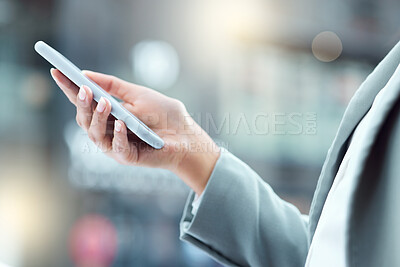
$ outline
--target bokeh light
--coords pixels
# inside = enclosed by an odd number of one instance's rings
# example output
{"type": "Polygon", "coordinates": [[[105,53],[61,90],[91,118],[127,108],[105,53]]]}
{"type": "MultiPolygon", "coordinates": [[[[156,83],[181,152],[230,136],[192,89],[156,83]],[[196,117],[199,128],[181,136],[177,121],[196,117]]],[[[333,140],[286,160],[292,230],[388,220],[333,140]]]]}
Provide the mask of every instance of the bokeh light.
{"type": "Polygon", "coordinates": [[[329,62],[333,61],[338,58],[341,54],[343,49],[342,42],[336,33],[329,31],[325,31],[320,33],[313,39],[312,44],[312,52],[317,59],[324,62],[329,62]]]}
{"type": "Polygon", "coordinates": [[[70,240],[70,250],[72,258],[77,267],[103,267],[110,266],[115,257],[117,249],[117,233],[113,224],[104,216],[96,214],[89,214],[78,220],[72,230],[70,240]]]}
{"type": "Polygon", "coordinates": [[[135,79],[140,83],[142,83],[147,86],[159,90],[165,90],[171,87],[176,81],[179,75],[179,60],[177,52],[168,42],[151,40],[153,41],[142,41],[135,45],[132,51],[132,55],[134,75],[135,79]]]}
{"type": "Polygon", "coordinates": [[[34,72],[27,75],[27,77],[23,80],[22,89],[23,87],[22,96],[26,103],[34,108],[41,108],[46,105],[50,98],[53,92],[50,81],[44,73],[40,72],[34,72]]]}
{"type": "MultiPolygon", "coordinates": [[[[22,266],[28,251],[36,257],[42,257],[46,256],[48,245],[55,241],[53,239],[58,233],[58,228],[61,224],[63,217],[60,213],[60,203],[62,196],[55,190],[36,177],[33,171],[29,172],[21,171],[20,172],[4,173],[0,182],[0,261],[13,266],[22,266]]],[[[69,207],[68,203],[63,203],[63,208],[68,209],[69,207]]],[[[68,210],[62,212],[68,214],[68,210]]]]}

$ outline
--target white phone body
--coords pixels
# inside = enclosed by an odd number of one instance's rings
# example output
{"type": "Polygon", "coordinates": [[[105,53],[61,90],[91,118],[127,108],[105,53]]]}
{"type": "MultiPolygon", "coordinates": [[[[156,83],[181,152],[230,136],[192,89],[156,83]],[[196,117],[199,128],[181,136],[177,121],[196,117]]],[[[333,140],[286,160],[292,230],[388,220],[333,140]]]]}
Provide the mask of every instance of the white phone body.
{"type": "Polygon", "coordinates": [[[107,98],[110,102],[112,107],[111,113],[116,118],[123,121],[130,130],[146,143],[156,149],[161,149],[164,145],[164,141],[140,120],[126,109],[115,99],[97,84],[83,74],[81,70],[60,53],[42,41],[38,41],[34,47],[37,52],[38,53],[79,87],[86,84],[92,91],[94,100],[98,102],[101,97],[107,98]]]}

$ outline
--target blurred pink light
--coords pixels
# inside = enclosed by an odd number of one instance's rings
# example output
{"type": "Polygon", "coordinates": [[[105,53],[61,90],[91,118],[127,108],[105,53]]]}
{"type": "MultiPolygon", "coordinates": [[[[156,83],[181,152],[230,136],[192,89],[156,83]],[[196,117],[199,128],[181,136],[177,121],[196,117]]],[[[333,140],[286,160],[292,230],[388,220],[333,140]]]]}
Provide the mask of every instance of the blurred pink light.
{"type": "Polygon", "coordinates": [[[81,267],[105,267],[110,266],[115,257],[117,249],[117,233],[113,224],[104,216],[95,214],[89,214],[91,215],[86,215],[76,222],[71,232],[70,239],[70,251],[72,259],[76,266],[81,267]]]}

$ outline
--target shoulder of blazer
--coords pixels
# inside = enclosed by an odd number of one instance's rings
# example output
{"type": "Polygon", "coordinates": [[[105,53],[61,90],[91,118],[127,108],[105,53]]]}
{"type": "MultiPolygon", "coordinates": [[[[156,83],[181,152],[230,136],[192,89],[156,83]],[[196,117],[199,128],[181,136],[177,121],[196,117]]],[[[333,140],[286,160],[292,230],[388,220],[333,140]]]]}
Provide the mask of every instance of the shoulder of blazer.
{"type": "Polygon", "coordinates": [[[400,266],[400,254],[396,251],[400,245],[400,240],[398,236],[400,232],[400,217],[398,213],[400,181],[399,177],[400,167],[399,161],[400,157],[400,66],[395,73],[389,82],[382,98],[380,112],[375,117],[370,129],[366,134],[369,142],[363,142],[363,150],[358,161],[359,174],[355,178],[356,185],[351,201],[351,211],[349,223],[347,246],[348,264],[353,267],[360,266],[366,267],[373,266],[400,266]]]}
{"type": "Polygon", "coordinates": [[[348,140],[355,128],[371,106],[377,93],[386,85],[398,66],[400,61],[400,41],[378,65],[362,84],[353,97],[348,106],[345,112],[334,140],[327,154],[314,195],[310,211],[309,235],[311,240],[313,236],[325,202],[326,198],[331,187],[341,161],[347,148],[346,145],[348,140]]]}

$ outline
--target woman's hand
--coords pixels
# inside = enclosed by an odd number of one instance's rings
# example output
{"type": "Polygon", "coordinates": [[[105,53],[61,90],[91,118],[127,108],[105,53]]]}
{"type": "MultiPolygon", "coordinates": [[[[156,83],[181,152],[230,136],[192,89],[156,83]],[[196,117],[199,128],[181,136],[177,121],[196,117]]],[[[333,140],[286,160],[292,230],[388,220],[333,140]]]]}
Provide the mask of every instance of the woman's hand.
{"type": "Polygon", "coordinates": [[[52,68],[51,73],[53,78],[68,98],[77,108],[76,118],[78,125],[87,131],[89,137],[102,151],[122,164],[165,168],[175,173],[198,194],[201,194],[205,187],[219,155],[219,148],[201,127],[195,123],[186,110],[185,106],[178,100],[168,97],[151,89],[130,83],[109,75],[88,71],[83,73],[95,82],[111,95],[123,100],[123,106],[147,125],[164,140],[165,144],[163,148],[159,150],[154,149],[144,143],[127,129],[123,121],[114,119],[110,114],[111,104],[107,99],[101,98],[97,104],[93,99],[93,94],[89,87],[85,86],[79,88],[58,70],[52,68]]]}

